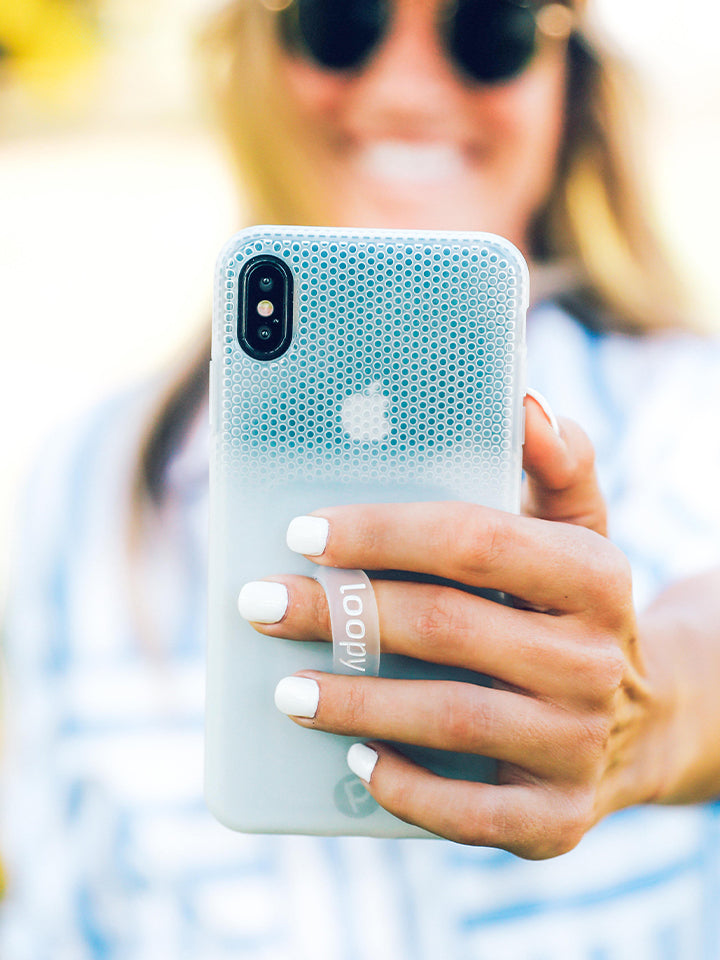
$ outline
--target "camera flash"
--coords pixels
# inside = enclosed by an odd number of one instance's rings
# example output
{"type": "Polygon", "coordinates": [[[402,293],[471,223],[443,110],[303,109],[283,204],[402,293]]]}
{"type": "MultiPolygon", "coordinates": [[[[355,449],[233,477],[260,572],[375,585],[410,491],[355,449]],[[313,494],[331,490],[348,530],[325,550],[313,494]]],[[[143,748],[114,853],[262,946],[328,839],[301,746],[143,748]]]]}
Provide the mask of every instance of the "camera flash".
{"type": "Polygon", "coordinates": [[[274,310],[274,306],[272,302],[268,300],[261,300],[257,305],[257,311],[259,315],[266,318],[270,316],[274,310]]]}

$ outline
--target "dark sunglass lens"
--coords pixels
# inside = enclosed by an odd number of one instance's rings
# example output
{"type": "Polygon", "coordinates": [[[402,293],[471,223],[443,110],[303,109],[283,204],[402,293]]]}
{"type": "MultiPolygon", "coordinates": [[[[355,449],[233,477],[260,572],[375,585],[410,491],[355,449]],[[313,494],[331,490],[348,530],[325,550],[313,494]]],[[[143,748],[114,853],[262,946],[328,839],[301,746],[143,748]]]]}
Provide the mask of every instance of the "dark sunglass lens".
{"type": "Polygon", "coordinates": [[[514,0],[457,0],[457,4],[451,7],[452,15],[444,23],[445,37],[449,52],[464,72],[475,81],[489,83],[507,80],[521,72],[533,55],[535,48],[535,19],[532,10],[523,4],[514,0]]]}
{"type": "Polygon", "coordinates": [[[308,55],[321,66],[329,69],[344,70],[360,67],[383,35],[389,15],[388,0],[294,0],[282,14],[281,23],[282,36],[289,47],[296,52],[308,55]]]}

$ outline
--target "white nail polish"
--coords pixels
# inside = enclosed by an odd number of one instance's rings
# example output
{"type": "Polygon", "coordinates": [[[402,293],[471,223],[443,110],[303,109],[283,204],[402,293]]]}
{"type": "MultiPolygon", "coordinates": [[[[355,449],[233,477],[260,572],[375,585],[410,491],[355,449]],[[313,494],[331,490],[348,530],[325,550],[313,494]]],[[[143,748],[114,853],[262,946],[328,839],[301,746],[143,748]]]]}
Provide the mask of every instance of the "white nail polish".
{"type": "Polygon", "coordinates": [[[364,744],[360,743],[355,743],[350,748],[347,755],[347,763],[351,771],[364,782],[369,783],[376,764],[378,760],[378,755],[376,751],[364,744]]]}
{"type": "Polygon", "coordinates": [[[288,603],[288,591],[284,584],[271,581],[254,581],[246,583],[242,588],[238,598],[238,608],[240,613],[246,620],[269,624],[275,623],[281,620],[287,611],[288,603]]]}
{"type": "Polygon", "coordinates": [[[526,394],[530,396],[540,406],[549,422],[554,433],[560,437],[560,430],[558,422],[552,409],[546,398],[537,390],[527,387],[526,394]]]}
{"type": "Polygon", "coordinates": [[[286,715],[307,718],[313,718],[317,711],[320,691],[318,683],[311,678],[297,677],[290,677],[281,679],[275,689],[274,699],[277,709],[286,715]]]}
{"type": "Polygon", "coordinates": [[[287,546],[295,552],[309,556],[319,556],[324,552],[328,538],[329,528],[329,523],[325,518],[312,516],[300,516],[293,518],[288,527],[286,537],[287,546]]]}

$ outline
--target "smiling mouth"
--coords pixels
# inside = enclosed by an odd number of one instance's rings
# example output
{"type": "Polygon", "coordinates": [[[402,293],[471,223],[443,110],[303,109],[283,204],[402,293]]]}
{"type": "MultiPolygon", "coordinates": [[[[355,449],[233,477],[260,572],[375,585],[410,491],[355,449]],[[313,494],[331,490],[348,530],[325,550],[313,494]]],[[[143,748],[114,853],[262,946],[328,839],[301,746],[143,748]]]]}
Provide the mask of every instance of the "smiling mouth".
{"type": "Polygon", "coordinates": [[[358,173],[370,178],[395,184],[405,183],[416,184],[439,184],[457,179],[469,172],[469,161],[466,151],[453,144],[431,141],[388,140],[370,142],[358,148],[356,158],[358,173]]]}

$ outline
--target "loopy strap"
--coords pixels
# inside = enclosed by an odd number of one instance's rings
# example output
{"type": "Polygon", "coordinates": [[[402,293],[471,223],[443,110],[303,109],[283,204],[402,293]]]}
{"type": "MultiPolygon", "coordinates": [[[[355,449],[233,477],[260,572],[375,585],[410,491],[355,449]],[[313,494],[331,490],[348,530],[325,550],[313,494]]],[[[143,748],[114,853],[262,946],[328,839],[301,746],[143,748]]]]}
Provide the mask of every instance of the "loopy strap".
{"type": "Polygon", "coordinates": [[[316,575],[316,579],[324,588],[328,602],[333,643],[333,669],[336,674],[377,676],[379,672],[380,656],[380,637],[377,604],[371,581],[363,571],[324,567],[316,575]]]}

